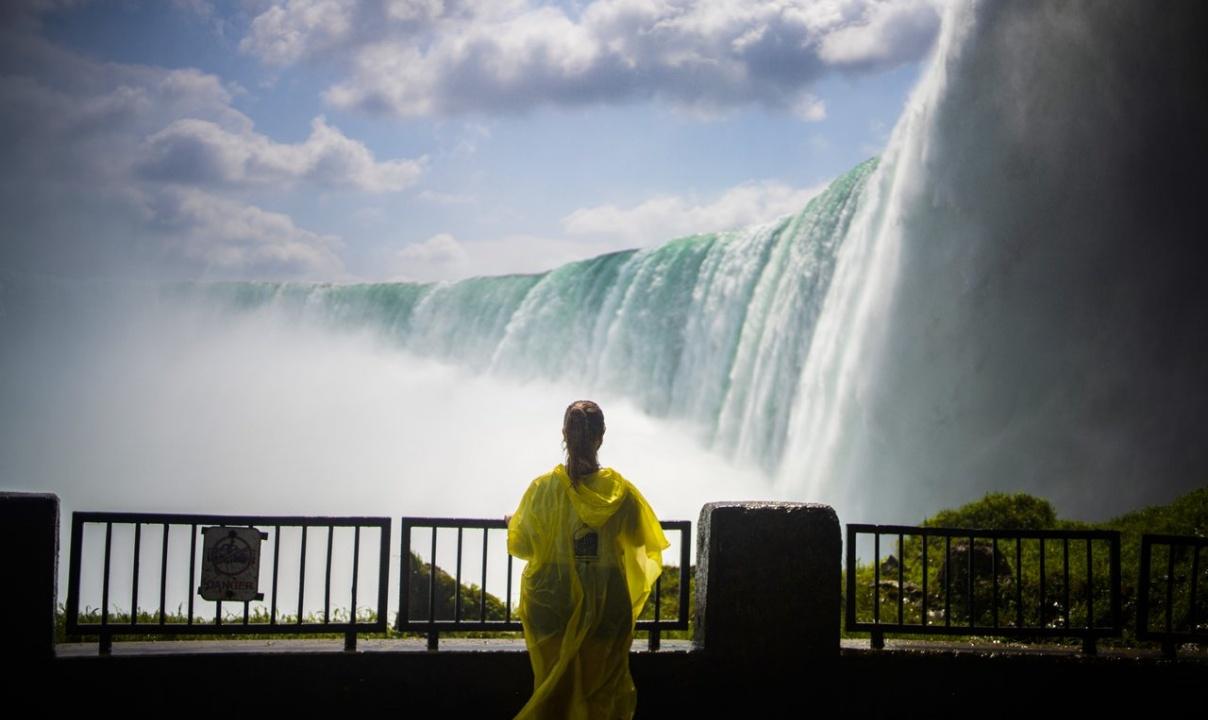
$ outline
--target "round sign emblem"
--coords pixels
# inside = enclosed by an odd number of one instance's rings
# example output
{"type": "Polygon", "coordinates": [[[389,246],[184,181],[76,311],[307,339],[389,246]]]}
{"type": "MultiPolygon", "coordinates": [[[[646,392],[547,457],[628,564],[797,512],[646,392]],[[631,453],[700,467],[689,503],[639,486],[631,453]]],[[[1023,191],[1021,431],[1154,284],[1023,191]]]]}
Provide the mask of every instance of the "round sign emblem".
{"type": "Polygon", "coordinates": [[[249,544],[233,533],[219,541],[213,548],[211,554],[211,562],[216,571],[225,575],[237,575],[248,569],[252,561],[252,551],[249,544]]]}

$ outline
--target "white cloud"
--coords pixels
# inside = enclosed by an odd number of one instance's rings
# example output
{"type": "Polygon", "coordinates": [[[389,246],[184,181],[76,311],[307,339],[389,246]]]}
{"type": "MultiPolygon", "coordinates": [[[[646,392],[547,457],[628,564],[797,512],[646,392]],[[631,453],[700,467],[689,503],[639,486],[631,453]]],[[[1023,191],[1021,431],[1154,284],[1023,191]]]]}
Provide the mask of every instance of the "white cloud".
{"type": "Polygon", "coordinates": [[[740,185],[725,191],[713,201],[703,203],[679,196],[660,196],[628,208],[606,205],[576,210],[562,220],[565,238],[515,234],[488,240],[459,240],[446,233],[439,234],[395,252],[389,263],[395,280],[420,281],[459,280],[470,276],[541,272],[571,262],[619,250],[652,245],[685,235],[726,230],[765,222],[802,210],[811,197],[825,189],[825,184],[810,188],[796,188],[777,182],[766,181],[740,185]]]}
{"type": "Polygon", "coordinates": [[[440,233],[421,242],[411,244],[398,251],[396,257],[405,263],[416,263],[424,265],[447,265],[461,263],[467,259],[467,255],[463,247],[450,233],[440,233]]]}
{"type": "Polygon", "coordinates": [[[181,183],[271,184],[303,180],[322,186],[345,186],[376,193],[401,190],[415,183],[423,171],[424,159],[377,162],[364,143],[350,139],[319,116],[313,120],[310,136],[299,144],[277,143],[265,136],[247,129],[233,133],[212,122],[184,117],[148,138],[142,172],[149,177],[181,183]]]}
{"type": "Polygon", "coordinates": [[[411,245],[393,253],[388,266],[393,267],[392,279],[400,281],[453,281],[475,276],[531,273],[549,270],[569,262],[589,258],[617,249],[614,244],[595,238],[560,239],[533,235],[515,234],[484,240],[458,240],[445,232],[411,245]]]}
{"type": "Polygon", "coordinates": [[[477,199],[474,195],[466,194],[446,193],[428,190],[424,190],[416,195],[417,199],[436,205],[466,205],[475,203],[477,199]]]}
{"type": "Polygon", "coordinates": [[[563,227],[569,234],[610,238],[621,247],[645,246],[672,238],[699,233],[723,231],[769,221],[790,213],[799,212],[809,200],[825,188],[825,184],[809,188],[795,188],[778,182],[764,181],[743,184],[729,189],[712,202],[699,203],[691,199],[673,195],[654,197],[628,209],[609,204],[576,210],[563,219],[563,227]]]}
{"type": "Polygon", "coordinates": [[[356,3],[345,0],[290,0],[269,7],[252,21],[248,35],[241,41],[240,49],[254,53],[267,63],[277,65],[287,65],[297,61],[305,53],[312,53],[336,44],[348,36],[351,29],[351,16],[356,3]]]}
{"type": "Polygon", "coordinates": [[[841,27],[820,40],[818,55],[823,61],[850,69],[870,68],[875,69],[896,64],[901,55],[922,56],[929,49],[936,30],[935,3],[930,0],[895,0],[891,2],[870,3],[859,9],[860,19],[857,23],[841,27]]]}
{"type": "Polygon", "coordinates": [[[367,148],[318,119],[307,141],[285,145],[253,131],[252,120],[232,106],[234,89],[215,76],[200,71],[98,62],[55,46],[33,33],[0,30],[0,150],[6,162],[0,167],[0,208],[9,229],[0,248],[0,266],[54,273],[166,273],[173,276],[248,277],[342,277],[339,239],[300,227],[292,218],[247,198],[247,185],[259,184],[267,197],[292,180],[376,191],[394,190],[412,184],[419,170],[417,161],[376,162],[367,148]],[[147,172],[159,162],[159,175],[147,172]],[[188,168],[172,175],[170,167],[188,168]]]}
{"type": "Polygon", "coordinates": [[[671,0],[594,0],[575,13],[522,0],[482,3],[408,1],[347,3],[330,0],[290,0],[275,3],[255,18],[241,47],[271,65],[288,65],[307,58],[335,59],[347,63],[348,75],[327,90],[325,98],[335,106],[401,116],[437,115],[484,111],[524,111],[537,104],[575,105],[654,98],[707,114],[747,103],[787,110],[806,120],[822,119],[826,108],[809,90],[824,73],[836,69],[852,72],[874,71],[921,59],[933,42],[939,22],[934,0],[671,0]]]}
{"type": "Polygon", "coordinates": [[[169,189],[154,194],[149,200],[150,221],[163,233],[165,251],[176,259],[201,268],[207,273],[225,276],[330,278],[343,273],[343,263],[335,252],[342,246],[338,237],[322,235],[297,227],[289,216],[269,211],[194,189],[169,189]]]}

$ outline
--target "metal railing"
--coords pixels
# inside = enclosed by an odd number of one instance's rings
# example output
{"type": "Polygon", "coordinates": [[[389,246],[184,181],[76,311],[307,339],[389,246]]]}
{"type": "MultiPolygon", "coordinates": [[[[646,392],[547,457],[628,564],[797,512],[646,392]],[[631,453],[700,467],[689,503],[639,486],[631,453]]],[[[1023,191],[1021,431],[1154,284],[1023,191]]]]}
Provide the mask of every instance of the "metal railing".
{"type": "MultiPolygon", "coordinates": [[[[400,527],[401,549],[399,607],[395,628],[401,632],[425,633],[429,650],[438,650],[440,632],[467,631],[496,632],[523,630],[520,620],[513,616],[513,557],[509,554],[506,559],[506,583],[504,599],[499,607],[489,601],[501,602],[487,593],[490,531],[502,531],[502,547],[506,549],[506,523],[502,520],[447,518],[402,517],[400,527]],[[453,564],[453,597],[452,618],[438,618],[437,605],[450,598],[438,597],[441,569],[437,563],[437,533],[439,529],[456,530],[456,547],[453,564]],[[463,603],[463,561],[466,530],[480,530],[482,535],[480,574],[476,592],[471,588],[470,604],[463,603]],[[412,550],[412,529],[429,529],[428,562],[424,564],[412,550]],[[473,594],[477,596],[477,613],[471,612],[473,594]]],[[[688,629],[690,568],[690,542],[691,523],[687,521],[662,521],[663,530],[680,532],[677,616],[672,619],[662,618],[660,605],[663,577],[658,578],[652,596],[654,619],[638,619],[635,629],[649,631],[649,650],[659,650],[661,631],[688,629]]]]}
{"type": "Polygon", "coordinates": [[[113,635],[244,634],[277,634],[344,633],[346,650],[355,650],[357,632],[385,633],[387,626],[390,518],[370,517],[247,516],[105,512],[74,512],[72,518],[70,563],[65,614],[67,635],[97,635],[101,654],[110,654],[113,635]],[[242,527],[272,529],[271,591],[266,621],[251,622],[250,601],[239,601],[243,606],[242,620],[223,618],[223,600],[216,601],[212,623],[193,615],[198,583],[198,530],[211,526],[242,527]],[[104,526],[104,556],[101,580],[101,602],[98,622],[81,621],[80,608],[82,563],[86,526],[92,524],[104,526]],[[115,526],[133,527],[133,556],[131,568],[131,607],[127,621],[115,621],[110,612],[111,566],[115,526]],[[333,539],[336,528],[352,528],[351,606],[346,623],[331,618],[333,539]],[[326,529],[324,600],[322,621],[305,621],[305,583],[308,529],[326,529]],[[162,527],[158,555],[158,611],[151,621],[140,620],[139,596],[143,527],[162,527]],[[169,547],[174,528],[188,537],[188,576],[176,575],[187,582],[187,609],[184,621],[169,622],[165,607],[169,581],[169,547]],[[300,528],[301,542],[298,554],[297,613],[292,619],[279,615],[278,579],[281,566],[281,528],[300,528]],[[358,621],[357,604],[360,577],[361,531],[366,528],[378,530],[376,616],[370,620],[358,621]]]}
{"type": "Polygon", "coordinates": [[[882,649],[885,633],[1022,637],[1082,637],[1084,653],[1094,654],[1097,638],[1122,635],[1120,581],[1120,533],[1113,531],[1001,531],[886,525],[848,524],[846,542],[846,630],[871,632],[871,646],[882,649]],[[860,535],[873,536],[872,583],[860,582],[857,577],[869,574],[869,567],[857,567],[857,540],[860,535]],[[870,595],[871,620],[858,617],[857,604],[862,592],[870,595]],[[888,558],[882,560],[882,536],[897,540],[888,558]],[[1046,562],[1055,547],[1060,552],[1057,573],[1046,562]],[[1071,543],[1083,556],[1075,555],[1076,572],[1071,570],[1071,543]],[[889,618],[883,611],[883,605],[889,605],[889,618]],[[1032,562],[1025,574],[1025,559],[1032,562]],[[1106,563],[1101,550],[1107,549],[1106,563]],[[934,550],[943,554],[934,559],[934,550]]]}
{"type": "Polygon", "coordinates": [[[1206,603],[1199,591],[1201,575],[1208,574],[1200,561],[1200,550],[1208,545],[1208,538],[1202,537],[1153,534],[1144,534],[1141,539],[1140,563],[1137,604],[1137,639],[1161,642],[1164,654],[1174,658],[1178,644],[1189,642],[1208,643],[1208,613],[1199,608],[1206,603]],[[1152,577],[1154,549],[1158,547],[1164,547],[1166,556],[1162,574],[1158,577],[1165,581],[1165,587],[1161,589],[1152,577]],[[1163,617],[1160,629],[1150,629],[1150,617],[1155,605],[1163,617]],[[1154,589],[1160,591],[1156,603],[1152,602],[1154,589]]]}

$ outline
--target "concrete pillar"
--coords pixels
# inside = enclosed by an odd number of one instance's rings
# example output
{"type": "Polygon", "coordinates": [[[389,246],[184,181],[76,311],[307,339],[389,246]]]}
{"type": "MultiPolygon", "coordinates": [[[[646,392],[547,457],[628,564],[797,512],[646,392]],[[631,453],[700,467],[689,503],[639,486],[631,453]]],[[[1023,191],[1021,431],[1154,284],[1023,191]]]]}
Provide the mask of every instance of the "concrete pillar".
{"type": "Polygon", "coordinates": [[[841,534],[837,515],[831,507],[817,504],[770,502],[723,502],[704,505],[698,524],[695,644],[709,655],[727,663],[753,668],[778,668],[795,662],[838,658],[839,651],[841,534]]]}
{"type": "Polygon", "coordinates": [[[57,572],[59,529],[59,498],[53,494],[0,492],[0,547],[4,548],[3,589],[0,593],[0,615],[4,624],[3,657],[11,661],[52,658],[54,654],[55,617],[57,597],[57,572]]]}

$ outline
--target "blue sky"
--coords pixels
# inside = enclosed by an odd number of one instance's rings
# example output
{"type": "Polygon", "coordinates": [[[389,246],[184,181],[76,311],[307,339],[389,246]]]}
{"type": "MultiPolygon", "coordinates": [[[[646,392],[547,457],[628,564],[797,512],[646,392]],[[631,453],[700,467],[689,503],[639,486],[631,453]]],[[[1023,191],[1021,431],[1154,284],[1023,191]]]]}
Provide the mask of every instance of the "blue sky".
{"type": "Polygon", "coordinates": [[[0,9],[0,126],[7,160],[0,174],[0,208],[9,219],[0,239],[0,269],[74,276],[355,281],[455,279],[469,275],[537,271],[600,253],[761,222],[798,210],[825,183],[882,148],[933,43],[940,15],[930,0],[869,0],[730,2],[603,0],[549,4],[528,0],[466,3],[454,0],[175,2],[25,0],[0,9]]]}

